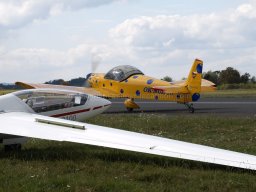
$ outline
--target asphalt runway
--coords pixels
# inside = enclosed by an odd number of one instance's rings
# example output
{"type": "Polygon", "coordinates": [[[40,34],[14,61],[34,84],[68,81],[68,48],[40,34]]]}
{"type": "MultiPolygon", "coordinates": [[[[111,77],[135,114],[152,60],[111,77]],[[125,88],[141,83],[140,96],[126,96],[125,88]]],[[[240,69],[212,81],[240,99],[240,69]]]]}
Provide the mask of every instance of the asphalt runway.
{"type": "MultiPolygon", "coordinates": [[[[193,114],[212,114],[216,115],[239,116],[252,116],[256,117],[256,98],[226,98],[202,98],[197,102],[194,103],[195,113],[193,114]]],[[[175,114],[190,114],[187,109],[184,105],[171,102],[161,102],[146,100],[134,100],[140,107],[140,109],[135,109],[132,113],[154,113],[175,114]]],[[[124,105],[124,99],[115,99],[111,100],[112,106],[108,109],[107,113],[128,113],[124,105]]]]}

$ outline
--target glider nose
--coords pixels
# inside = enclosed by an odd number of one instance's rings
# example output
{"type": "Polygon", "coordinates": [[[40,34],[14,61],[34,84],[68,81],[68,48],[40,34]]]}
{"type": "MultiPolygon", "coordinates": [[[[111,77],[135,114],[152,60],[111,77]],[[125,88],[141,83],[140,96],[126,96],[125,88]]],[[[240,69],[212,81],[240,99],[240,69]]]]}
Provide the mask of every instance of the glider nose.
{"type": "Polygon", "coordinates": [[[104,109],[104,111],[108,109],[111,105],[111,102],[109,100],[102,98],[98,98],[99,100],[100,105],[102,105],[104,109]]]}
{"type": "Polygon", "coordinates": [[[111,106],[111,102],[110,101],[99,97],[93,96],[93,105],[94,105],[92,109],[94,109],[92,110],[98,113],[101,113],[105,111],[111,106]]]}

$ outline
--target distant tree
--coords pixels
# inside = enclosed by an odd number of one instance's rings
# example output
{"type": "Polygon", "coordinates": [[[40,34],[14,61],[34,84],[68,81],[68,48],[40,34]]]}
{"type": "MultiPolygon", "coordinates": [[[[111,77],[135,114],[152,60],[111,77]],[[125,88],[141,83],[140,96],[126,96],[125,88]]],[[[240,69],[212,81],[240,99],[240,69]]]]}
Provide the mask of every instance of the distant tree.
{"type": "Polygon", "coordinates": [[[256,77],[254,75],[250,80],[251,83],[256,83],[256,77]]]}
{"type": "Polygon", "coordinates": [[[78,78],[72,79],[69,81],[69,85],[72,86],[84,86],[85,82],[86,79],[84,78],[80,77],[78,78]]]}
{"type": "Polygon", "coordinates": [[[70,86],[69,82],[68,81],[64,81],[62,85],[70,86]]]}
{"type": "Polygon", "coordinates": [[[221,71],[220,74],[219,78],[220,84],[233,84],[240,83],[240,73],[235,69],[231,67],[227,67],[226,69],[221,71]]]}
{"type": "Polygon", "coordinates": [[[212,82],[216,84],[217,86],[219,83],[219,81],[220,71],[216,71],[212,72],[213,71],[209,71],[205,73],[203,73],[203,78],[212,82]]]}
{"type": "Polygon", "coordinates": [[[79,77],[80,78],[76,78],[69,80],[71,81],[66,81],[62,79],[58,79],[52,80],[45,82],[46,84],[61,85],[76,86],[83,86],[85,82],[85,78],[79,77]]]}
{"type": "Polygon", "coordinates": [[[168,82],[172,82],[174,80],[169,76],[165,76],[165,77],[160,80],[163,80],[168,82]]]}
{"type": "Polygon", "coordinates": [[[250,74],[248,73],[244,73],[246,74],[241,75],[241,79],[240,82],[243,83],[248,83],[250,79],[250,74]]]}
{"type": "Polygon", "coordinates": [[[22,88],[14,84],[10,83],[11,84],[3,83],[5,84],[0,83],[0,89],[20,89],[22,88]]]}
{"type": "Polygon", "coordinates": [[[68,85],[68,83],[62,79],[55,79],[57,80],[52,80],[44,83],[48,84],[59,85],[68,85]]]}

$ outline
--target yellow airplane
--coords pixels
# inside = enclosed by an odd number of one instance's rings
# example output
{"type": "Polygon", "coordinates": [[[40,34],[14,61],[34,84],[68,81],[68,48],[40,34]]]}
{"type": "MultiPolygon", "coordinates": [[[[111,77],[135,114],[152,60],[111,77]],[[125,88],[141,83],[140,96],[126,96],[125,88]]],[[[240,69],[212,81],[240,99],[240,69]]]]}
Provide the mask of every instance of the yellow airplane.
{"type": "Polygon", "coordinates": [[[109,98],[126,98],[124,104],[129,112],[140,107],[135,103],[135,99],[144,99],[160,101],[173,101],[184,105],[188,108],[190,112],[194,112],[193,102],[199,101],[201,92],[209,92],[215,90],[215,84],[209,81],[202,79],[203,61],[195,59],[187,79],[182,81],[174,82],[169,82],[144,75],[141,71],[134,67],[128,65],[118,66],[112,69],[107,74],[99,73],[91,73],[87,75],[87,83],[90,88],[82,87],[73,87],[60,85],[38,84],[16,82],[16,84],[26,88],[59,88],[80,91],[94,95],[109,98]]]}

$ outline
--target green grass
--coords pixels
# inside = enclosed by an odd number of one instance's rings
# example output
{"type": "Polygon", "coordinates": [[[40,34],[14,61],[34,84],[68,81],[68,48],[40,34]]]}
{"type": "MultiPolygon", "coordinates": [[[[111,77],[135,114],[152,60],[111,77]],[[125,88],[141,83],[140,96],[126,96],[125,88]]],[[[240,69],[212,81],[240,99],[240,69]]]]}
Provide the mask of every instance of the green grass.
{"type": "Polygon", "coordinates": [[[202,93],[202,96],[205,97],[256,97],[256,89],[233,89],[231,90],[218,90],[214,92],[204,93],[202,93]]]}
{"type": "MultiPolygon", "coordinates": [[[[203,163],[131,152],[84,145],[68,143],[64,143],[32,139],[26,144],[21,152],[15,152],[5,153],[0,150],[0,191],[112,191],[157,191],[256,191],[256,186],[255,180],[256,176],[255,172],[203,163]]],[[[256,155],[256,117],[243,117],[239,118],[231,117],[209,116],[178,116],[147,114],[140,114],[124,115],[118,114],[106,114],[98,116],[90,120],[90,123],[125,129],[127,130],[162,136],[185,141],[249,153],[256,155]]]]}
{"type": "Polygon", "coordinates": [[[217,88],[220,90],[224,90],[239,89],[256,89],[256,83],[241,83],[239,84],[223,84],[218,86],[217,88]]]}
{"type": "Polygon", "coordinates": [[[17,90],[1,90],[0,88],[0,95],[2,95],[10,93],[15,91],[17,90]]]}

